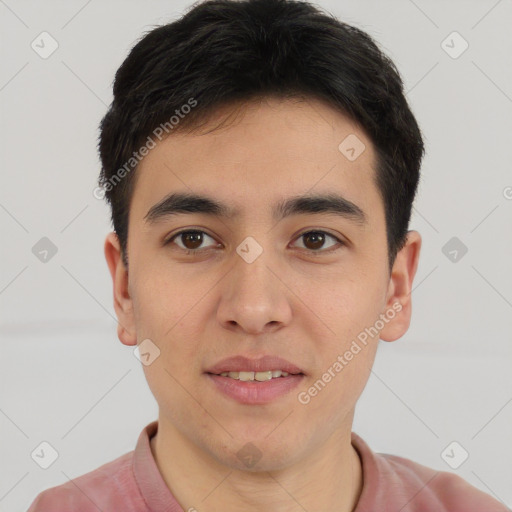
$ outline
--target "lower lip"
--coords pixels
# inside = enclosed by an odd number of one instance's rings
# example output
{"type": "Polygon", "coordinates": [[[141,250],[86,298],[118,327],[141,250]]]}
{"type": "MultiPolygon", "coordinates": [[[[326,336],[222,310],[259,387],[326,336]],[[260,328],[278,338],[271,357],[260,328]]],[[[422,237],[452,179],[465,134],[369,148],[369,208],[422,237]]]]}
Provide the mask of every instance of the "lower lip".
{"type": "Polygon", "coordinates": [[[207,373],[207,377],[212,381],[221,392],[240,403],[246,404],[257,405],[267,404],[276,399],[287,394],[298,385],[304,379],[304,374],[292,375],[285,377],[274,378],[266,381],[242,381],[228,377],[207,373]]]}

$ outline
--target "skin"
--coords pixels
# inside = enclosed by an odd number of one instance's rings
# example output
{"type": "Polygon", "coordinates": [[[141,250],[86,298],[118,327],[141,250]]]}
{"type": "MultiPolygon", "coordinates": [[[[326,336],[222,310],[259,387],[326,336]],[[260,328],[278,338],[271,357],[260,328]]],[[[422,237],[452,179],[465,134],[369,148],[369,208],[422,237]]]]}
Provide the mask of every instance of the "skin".
{"type": "Polygon", "coordinates": [[[121,343],[132,346],[148,338],[160,349],[160,356],[142,369],[159,406],[159,432],[151,440],[152,451],[162,476],[184,510],[213,511],[353,511],[363,485],[361,464],[350,437],[356,403],[367,382],[380,339],[394,342],[408,330],[411,316],[411,290],[419,259],[421,236],[409,230],[407,244],[398,254],[390,276],[388,269],[384,205],[374,181],[375,153],[368,135],[352,121],[320,101],[266,99],[246,104],[235,121],[207,134],[231,109],[221,108],[200,133],[175,133],[158,143],[141,162],[130,210],[128,241],[129,271],[123,266],[118,239],[113,231],[106,238],[104,250],[114,286],[114,306],[119,321],[118,334],[121,343]],[[239,354],[255,359],[264,354],[277,354],[308,373],[299,388],[265,405],[242,405],[218,392],[203,372],[225,357],[239,354]],[[301,214],[275,223],[270,216],[273,201],[310,192],[338,192],[363,209],[369,220],[364,228],[333,214],[301,214]],[[173,191],[204,193],[241,210],[240,218],[220,219],[196,213],[173,216],[150,228],[143,220],[149,208],[173,191]],[[307,405],[299,402],[296,395],[312,386],[350,346],[353,340],[398,301],[402,308],[307,405]],[[201,255],[186,255],[181,247],[197,247],[181,236],[165,247],[161,242],[184,227],[205,230],[201,255]],[[349,161],[337,147],[348,134],[355,134],[367,147],[355,161],[349,161]],[[250,265],[236,253],[236,247],[249,235],[263,247],[263,253],[250,265]],[[237,451],[250,442],[262,452],[261,460],[250,469],[237,456],[237,451]],[[300,234],[313,228],[338,237],[347,244],[332,252],[339,243],[329,237],[320,246],[300,234]]]}

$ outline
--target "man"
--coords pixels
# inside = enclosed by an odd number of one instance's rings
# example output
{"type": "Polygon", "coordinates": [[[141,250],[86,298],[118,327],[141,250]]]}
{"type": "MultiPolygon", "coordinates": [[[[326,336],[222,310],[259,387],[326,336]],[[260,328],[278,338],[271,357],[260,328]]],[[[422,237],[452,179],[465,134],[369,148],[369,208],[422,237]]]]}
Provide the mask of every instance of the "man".
{"type": "Polygon", "coordinates": [[[200,3],[179,20],[151,31],[135,46],[116,74],[113,102],[101,125],[99,145],[102,167],[99,184],[111,206],[114,231],[105,240],[105,255],[112,276],[120,342],[138,348],[145,375],[159,406],[159,417],[141,432],[136,449],[77,479],[39,494],[29,511],[230,511],[331,512],[419,511],[502,512],[507,508],[452,473],[436,471],[404,458],[374,453],[360,437],[351,431],[356,403],[366,385],[380,339],[392,342],[408,331],[411,315],[411,290],[420,255],[421,235],[407,230],[424,148],[421,133],[406,101],[398,71],[367,34],[320,12],[310,4],[283,0],[213,1],[200,3]]]}

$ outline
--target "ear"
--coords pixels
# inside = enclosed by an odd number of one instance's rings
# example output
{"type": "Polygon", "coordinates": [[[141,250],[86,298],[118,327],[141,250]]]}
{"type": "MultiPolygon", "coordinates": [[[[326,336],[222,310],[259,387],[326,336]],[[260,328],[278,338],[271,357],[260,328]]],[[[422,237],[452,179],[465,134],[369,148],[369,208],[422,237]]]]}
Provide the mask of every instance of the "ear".
{"type": "Polygon", "coordinates": [[[405,334],[409,327],[412,313],[412,302],[411,297],[412,285],[419,261],[420,252],[422,240],[420,234],[416,231],[408,231],[406,244],[398,253],[393,266],[390,278],[387,295],[385,309],[382,313],[392,310],[396,311],[396,315],[386,323],[379,336],[384,341],[392,342],[398,339],[405,334]]]}
{"type": "Polygon", "coordinates": [[[113,282],[114,306],[118,321],[117,331],[118,337],[123,344],[128,345],[135,345],[137,344],[133,306],[132,298],[130,297],[128,283],[128,271],[123,263],[122,258],[120,243],[116,233],[112,232],[107,235],[105,242],[104,249],[105,256],[113,282]]]}

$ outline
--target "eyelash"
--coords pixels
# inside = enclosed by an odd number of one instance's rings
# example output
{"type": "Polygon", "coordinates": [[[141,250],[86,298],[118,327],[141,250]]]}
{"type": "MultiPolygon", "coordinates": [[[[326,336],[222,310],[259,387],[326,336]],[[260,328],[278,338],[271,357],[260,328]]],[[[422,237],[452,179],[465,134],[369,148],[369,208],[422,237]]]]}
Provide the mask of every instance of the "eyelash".
{"type": "MultiPolygon", "coordinates": [[[[338,242],[339,247],[335,249],[329,248],[329,250],[320,250],[305,249],[313,255],[318,256],[327,253],[335,252],[342,248],[346,244],[337,237],[328,232],[320,230],[309,230],[303,232],[296,237],[296,240],[308,234],[315,233],[320,233],[332,238],[338,242]]],[[[176,233],[171,237],[165,241],[164,241],[163,245],[166,246],[173,242],[176,238],[183,234],[188,233],[201,233],[213,238],[213,237],[204,231],[195,229],[185,229],[176,233]]],[[[178,246],[185,254],[190,255],[196,255],[202,252],[206,252],[210,249],[184,249],[178,246]]]]}

